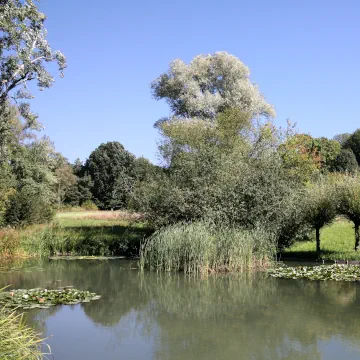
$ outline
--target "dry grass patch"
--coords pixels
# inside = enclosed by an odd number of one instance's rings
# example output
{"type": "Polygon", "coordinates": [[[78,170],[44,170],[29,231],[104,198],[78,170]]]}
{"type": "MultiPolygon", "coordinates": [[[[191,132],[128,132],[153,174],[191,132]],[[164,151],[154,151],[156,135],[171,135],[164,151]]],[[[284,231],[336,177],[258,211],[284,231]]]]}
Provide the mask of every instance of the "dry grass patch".
{"type": "Polygon", "coordinates": [[[68,212],[60,212],[55,216],[59,219],[77,219],[100,220],[139,220],[142,218],[142,214],[134,213],[127,211],[123,211],[119,210],[113,211],[109,211],[90,211],[68,212]]]}

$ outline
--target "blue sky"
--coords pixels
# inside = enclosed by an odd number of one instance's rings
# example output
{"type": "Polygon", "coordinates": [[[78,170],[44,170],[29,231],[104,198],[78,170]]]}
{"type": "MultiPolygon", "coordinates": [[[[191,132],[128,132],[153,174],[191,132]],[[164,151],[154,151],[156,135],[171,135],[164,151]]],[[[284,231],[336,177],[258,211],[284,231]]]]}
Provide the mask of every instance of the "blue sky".
{"type": "Polygon", "coordinates": [[[64,79],[57,78],[53,88],[37,94],[32,106],[46,127],[45,132],[55,143],[56,148],[71,161],[78,157],[83,161],[101,142],[118,141],[136,156],[144,156],[156,163],[157,134],[152,125],[158,119],[169,114],[167,104],[152,99],[149,85],[152,80],[168,69],[168,63],[176,57],[189,62],[195,55],[226,51],[240,58],[251,70],[251,79],[258,84],[268,102],[274,104],[277,112],[276,124],[283,126],[288,118],[297,123],[298,130],[317,136],[333,137],[336,133],[351,132],[360,127],[358,116],[360,69],[359,65],[360,1],[308,0],[206,0],[137,1],[107,0],[100,2],[86,0],[42,0],[39,7],[47,16],[48,39],[54,49],[59,49],[67,56],[68,64],[64,79]]]}

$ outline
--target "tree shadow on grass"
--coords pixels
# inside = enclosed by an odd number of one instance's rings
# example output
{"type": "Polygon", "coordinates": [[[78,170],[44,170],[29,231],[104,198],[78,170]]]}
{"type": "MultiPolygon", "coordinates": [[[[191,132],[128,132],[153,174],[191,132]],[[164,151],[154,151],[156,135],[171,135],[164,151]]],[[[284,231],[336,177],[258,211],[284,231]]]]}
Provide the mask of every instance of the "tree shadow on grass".
{"type": "MultiPolygon", "coordinates": [[[[336,258],[337,252],[335,251],[330,251],[326,250],[318,252],[314,250],[309,250],[307,251],[287,251],[283,252],[277,256],[278,261],[279,260],[290,261],[314,261],[321,262],[324,260],[328,260],[332,259],[336,258]]],[[[330,261],[333,262],[332,260],[330,261]]]]}

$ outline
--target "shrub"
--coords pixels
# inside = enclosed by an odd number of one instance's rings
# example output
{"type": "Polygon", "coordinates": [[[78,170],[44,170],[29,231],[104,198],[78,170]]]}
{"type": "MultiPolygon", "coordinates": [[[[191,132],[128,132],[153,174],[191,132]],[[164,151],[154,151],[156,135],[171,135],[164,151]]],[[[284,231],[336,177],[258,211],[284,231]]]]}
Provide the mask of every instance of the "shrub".
{"type": "Polygon", "coordinates": [[[142,269],[151,269],[159,271],[183,271],[187,273],[202,273],[224,271],[240,271],[259,266],[264,266],[271,260],[275,248],[272,236],[260,229],[248,230],[237,229],[233,227],[217,226],[210,222],[205,220],[189,224],[180,223],[160,229],[141,246],[140,264],[142,269]]]}
{"type": "Polygon", "coordinates": [[[25,225],[47,223],[53,218],[54,214],[53,204],[50,199],[48,199],[45,193],[38,192],[38,189],[27,186],[22,189],[22,190],[15,193],[10,199],[5,214],[6,223],[13,226],[21,226],[25,225]]]}
{"type": "Polygon", "coordinates": [[[89,211],[97,211],[98,209],[98,208],[94,202],[90,200],[86,200],[81,206],[81,208],[82,208],[89,211]]]}
{"type": "Polygon", "coordinates": [[[338,155],[333,164],[332,163],[331,171],[342,172],[353,174],[358,170],[358,164],[355,156],[352,150],[350,149],[342,149],[340,153],[338,155]]]}

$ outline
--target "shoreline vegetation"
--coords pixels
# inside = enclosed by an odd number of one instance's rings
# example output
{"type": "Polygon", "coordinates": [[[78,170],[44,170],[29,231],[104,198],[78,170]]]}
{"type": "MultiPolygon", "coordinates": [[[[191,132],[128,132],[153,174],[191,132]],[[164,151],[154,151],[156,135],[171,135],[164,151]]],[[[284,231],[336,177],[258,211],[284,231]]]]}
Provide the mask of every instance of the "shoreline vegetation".
{"type": "Polygon", "coordinates": [[[237,272],[259,269],[265,269],[275,256],[275,242],[261,229],[244,230],[223,226],[218,226],[206,220],[189,224],[177,224],[163,228],[156,232],[142,244],[140,255],[140,269],[170,272],[171,271],[182,271],[188,274],[195,274],[237,272]]]}
{"type": "Polygon", "coordinates": [[[296,242],[277,255],[274,241],[269,234],[259,230],[248,231],[224,226],[217,227],[209,222],[203,221],[190,224],[182,223],[160,229],[154,233],[139,214],[134,214],[124,211],[81,211],[58,212],[54,222],[47,225],[33,225],[19,229],[1,229],[0,234],[0,269],[24,260],[34,258],[79,259],[139,258],[142,269],[181,271],[195,273],[241,271],[248,269],[263,268],[275,260],[286,261],[343,262],[360,261],[360,253],[353,250],[353,225],[346,219],[340,218],[322,229],[322,252],[316,252],[315,232],[308,240],[296,242]],[[195,262],[192,266],[190,260],[195,262]]]}
{"type": "MultiPolygon", "coordinates": [[[[27,326],[25,322],[23,313],[19,313],[18,309],[9,309],[1,304],[0,305],[0,359],[17,359],[40,360],[44,358],[44,355],[51,354],[50,347],[45,343],[46,339],[41,338],[41,335],[36,332],[33,328],[27,326]],[[47,351],[45,354],[45,348],[47,351]]],[[[0,289],[0,296],[4,296],[4,289],[0,289]]]]}
{"type": "Polygon", "coordinates": [[[141,241],[152,232],[137,214],[132,214],[128,212],[110,211],[89,212],[74,212],[58,213],[53,223],[45,225],[33,225],[17,229],[1,229],[0,234],[0,265],[18,260],[36,257],[46,258],[68,256],[101,257],[138,257],[141,241]]]}

